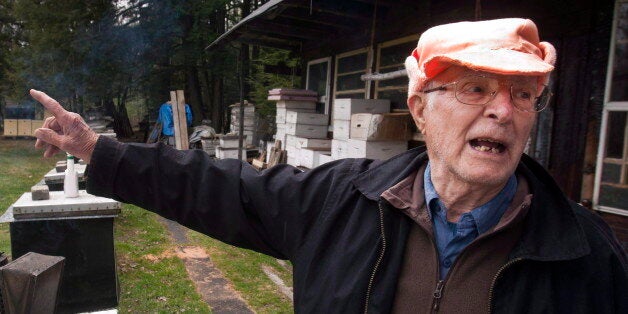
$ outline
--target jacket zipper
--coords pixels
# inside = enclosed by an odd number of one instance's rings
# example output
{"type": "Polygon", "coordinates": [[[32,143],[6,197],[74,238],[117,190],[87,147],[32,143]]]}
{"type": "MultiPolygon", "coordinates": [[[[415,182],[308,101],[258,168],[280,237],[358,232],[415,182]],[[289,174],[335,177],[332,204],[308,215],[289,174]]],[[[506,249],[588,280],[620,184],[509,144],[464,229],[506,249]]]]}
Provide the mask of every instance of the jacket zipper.
{"type": "Polygon", "coordinates": [[[489,290],[488,309],[488,313],[492,313],[492,306],[494,287],[497,281],[502,274],[505,269],[518,262],[524,260],[524,258],[515,258],[507,263],[501,267],[495,275],[493,279],[489,290]]]}
{"type": "MultiPolygon", "coordinates": [[[[483,239],[486,235],[481,235],[468,245],[461,251],[449,270],[444,279],[440,279],[440,261],[438,255],[438,251],[436,248],[436,244],[435,239],[431,236],[432,243],[437,252],[436,257],[437,273],[437,277],[438,281],[433,295],[433,299],[431,313],[435,313],[439,311],[440,304],[442,297],[442,293],[447,282],[449,277],[458,263],[459,259],[464,253],[477,244],[479,240],[483,239]]],[[[489,303],[492,293],[492,285],[489,294],[489,303]]],[[[504,267],[509,265],[507,264],[498,271],[498,275],[504,267]]],[[[493,278],[493,285],[495,281],[493,278]]],[[[489,308],[490,310],[490,303],[489,308]]]]}
{"type": "Polygon", "coordinates": [[[444,285],[444,280],[439,280],[437,283],[436,288],[433,294],[433,303],[432,310],[433,312],[437,312],[439,307],[440,300],[442,296],[442,292],[444,285]]]}
{"type": "Polygon", "coordinates": [[[373,270],[371,274],[367,290],[364,313],[368,314],[368,307],[373,284],[375,276],[381,262],[382,262],[386,248],[386,239],[385,237],[384,226],[383,209],[380,201],[378,203],[380,222],[380,230],[381,234],[380,234],[382,241],[382,248],[373,270]]]}

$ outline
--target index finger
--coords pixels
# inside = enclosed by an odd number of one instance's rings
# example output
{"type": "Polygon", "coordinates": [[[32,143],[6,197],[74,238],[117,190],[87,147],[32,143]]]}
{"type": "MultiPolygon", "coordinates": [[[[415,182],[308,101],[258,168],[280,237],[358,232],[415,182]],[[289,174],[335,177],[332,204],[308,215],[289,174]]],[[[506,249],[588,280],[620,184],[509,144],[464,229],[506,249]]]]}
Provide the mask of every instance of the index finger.
{"type": "Polygon", "coordinates": [[[65,121],[66,116],[67,118],[68,113],[58,102],[46,94],[46,93],[33,89],[30,90],[30,95],[47,109],[61,122],[65,121]]]}

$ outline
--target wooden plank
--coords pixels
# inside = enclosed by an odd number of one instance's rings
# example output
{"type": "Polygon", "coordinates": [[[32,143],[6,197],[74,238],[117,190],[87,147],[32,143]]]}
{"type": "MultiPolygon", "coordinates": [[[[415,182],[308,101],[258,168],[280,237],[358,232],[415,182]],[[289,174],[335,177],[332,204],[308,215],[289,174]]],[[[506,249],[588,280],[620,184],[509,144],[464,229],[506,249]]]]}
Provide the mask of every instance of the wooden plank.
{"type": "Polygon", "coordinates": [[[252,161],[252,165],[257,169],[259,170],[266,169],[267,165],[266,163],[262,161],[257,159],[253,159],[252,161]]]}
{"type": "Polygon", "coordinates": [[[182,89],[175,91],[170,91],[170,102],[172,110],[173,116],[174,131],[175,147],[180,150],[189,149],[189,145],[188,140],[186,119],[185,110],[185,100],[182,89]]]}
{"type": "Polygon", "coordinates": [[[177,101],[177,96],[176,91],[170,91],[170,103],[173,116],[174,134],[175,147],[178,149],[182,149],[179,142],[178,135],[181,132],[180,127],[178,110],[177,101]]]}
{"type": "Polygon", "coordinates": [[[185,98],[183,90],[176,90],[178,104],[177,102],[180,127],[180,132],[179,139],[180,137],[181,149],[185,150],[189,149],[189,144],[187,124],[187,120],[185,108],[185,98]]]}

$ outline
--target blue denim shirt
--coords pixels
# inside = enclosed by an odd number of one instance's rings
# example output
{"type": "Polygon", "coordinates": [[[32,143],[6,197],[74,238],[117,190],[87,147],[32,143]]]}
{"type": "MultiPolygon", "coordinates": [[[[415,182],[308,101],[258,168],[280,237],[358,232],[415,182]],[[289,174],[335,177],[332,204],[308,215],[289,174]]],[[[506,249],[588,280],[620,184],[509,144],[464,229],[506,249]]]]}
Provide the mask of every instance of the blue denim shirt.
{"type": "Polygon", "coordinates": [[[440,279],[444,279],[456,258],[464,248],[481,234],[489,230],[497,224],[512,201],[517,188],[517,181],[514,173],[509,179],[505,186],[493,199],[469,212],[462,215],[457,223],[452,223],[447,221],[446,216],[447,209],[440,200],[431,180],[431,175],[430,164],[428,163],[424,175],[424,180],[425,200],[428,207],[433,226],[436,244],[439,258],[440,273],[440,279]]]}

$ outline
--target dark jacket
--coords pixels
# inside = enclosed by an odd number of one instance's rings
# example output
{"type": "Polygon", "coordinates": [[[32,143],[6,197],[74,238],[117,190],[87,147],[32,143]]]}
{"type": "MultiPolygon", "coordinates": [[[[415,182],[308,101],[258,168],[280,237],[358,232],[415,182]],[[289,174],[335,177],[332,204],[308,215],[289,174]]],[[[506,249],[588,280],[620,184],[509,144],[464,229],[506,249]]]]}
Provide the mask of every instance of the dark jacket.
{"type": "MultiPolygon", "coordinates": [[[[348,159],[331,162],[304,173],[288,165],[281,165],[259,172],[247,164],[237,160],[213,161],[202,151],[178,151],[160,144],[148,145],[122,144],[101,136],[96,146],[88,171],[88,192],[143,207],[198,231],[228,243],[292,261],[294,268],[294,298],[296,311],[302,313],[381,313],[390,311],[411,220],[405,215],[382,200],[380,195],[426,162],[428,156],[416,148],[384,162],[361,159],[348,159]]],[[[543,312],[584,313],[628,313],[628,279],[625,255],[607,226],[599,217],[567,199],[547,173],[529,157],[524,155],[517,171],[526,176],[534,197],[524,223],[524,231],[508,262],[499,273],[492,288],[491,311],[501,313],[539,313],[543,312]]]]}

